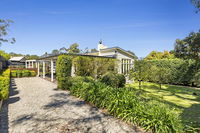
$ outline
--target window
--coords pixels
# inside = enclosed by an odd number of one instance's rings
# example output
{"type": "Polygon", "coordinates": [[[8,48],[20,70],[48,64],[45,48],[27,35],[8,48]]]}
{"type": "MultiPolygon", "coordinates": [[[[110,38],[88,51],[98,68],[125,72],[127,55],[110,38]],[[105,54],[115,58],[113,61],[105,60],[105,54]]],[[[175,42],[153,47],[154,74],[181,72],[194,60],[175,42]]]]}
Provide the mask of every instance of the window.
{"type": "Polygon", "coordinates": [[[128,74],[133,65],[131,59],[122,59],[121,62],[121,70],[122,74],[128,74]]]}

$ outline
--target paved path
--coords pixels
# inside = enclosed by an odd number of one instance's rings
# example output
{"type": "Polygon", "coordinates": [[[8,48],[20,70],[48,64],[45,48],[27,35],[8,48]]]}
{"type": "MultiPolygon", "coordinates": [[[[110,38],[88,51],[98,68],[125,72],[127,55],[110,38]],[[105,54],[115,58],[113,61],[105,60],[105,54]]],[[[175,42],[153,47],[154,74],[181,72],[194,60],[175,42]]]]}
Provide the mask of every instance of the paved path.
{"type": "Polygon", "coordinates": [[[122,133],[124,132],[139,133],[135,127],[128,125],[123,122],[103,113],[96,108],[89,105],[75,97],[69,95],[69,92],[67,91],[56,90],[56,85],[50,82],[40,78],[34,77],[36,78],[26,78],[12,79],[12,87],[10,92],[10,96],[9,100],[5,101],[2,110],[0,114],[0,133],[63,133],[70,133],[74,132],[79,133],[89,132],[90,133],[122,133]]]}

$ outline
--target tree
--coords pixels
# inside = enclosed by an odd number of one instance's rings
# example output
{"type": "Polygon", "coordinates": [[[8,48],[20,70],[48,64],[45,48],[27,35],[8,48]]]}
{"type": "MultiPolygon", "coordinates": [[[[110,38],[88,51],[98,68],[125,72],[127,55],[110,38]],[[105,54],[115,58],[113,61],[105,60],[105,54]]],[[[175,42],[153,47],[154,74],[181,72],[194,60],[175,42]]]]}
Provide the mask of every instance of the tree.
{"type": "Polygon", "coordinates": [[[64,47],[63,47],[59,49],[59,52],[62,53],[66,53],[67,51],[68,50],[64,47]]]}
{"type": "Polygon", "coordinates": [[[26,57],[25,55],[26,59],[31,60],[35,60],[39,59],[39,56],[35,55],[26,55],[26,57]]]}
{"type": "Polygon", "coordinates": [[[195,12],[199,12],[200,10],[200,0],[191,0],[195,7],[196,9],[197,7],[197,11],[195,12]]]}
{"type": "Polygon", "coordinates": [[[175,45],[174,52],[176,57],[186,59],[191,59],[198,60],[199,62],[200,58],[200,29],[199,32],[195,33],[194,32],[190,33],[187,37],[182,40],[178,39],[176,40],[175,45]]]}
{"type": "Polygon", "coordinates": [[[148,62],[144,60],[136,60],[134,63],[134,67],[131,72],[131,77],[133,77],[135,81],[136,80],[137,80],[139,84],[139,88],[141,89],[141,85],[142,81],[146,81],[148,76],[148,62]]]}
{"type": "Polygon", "coordinates": [[[150,75],[152,80],[154,81],[152,82],[159,84],[160,88],[161,90],[162,88],[162,84],[167,83],[169,82],[167,81],[171,78],[169,78],[170,74],[170,69],[166,67],[165,68],[161,62],[157,63],[159,64],[153,65],[151,66],[149,72],[150,72],[149,75],[150,75]]]}
{"type": "Polygon", "coordinates": [[[79,44],[75,43],[71,45],[70,46],[67,50],[68,53],[80,53],[79,44]]]}
{"type": "Polygon", "coordinates": [[[10,55],[4,51],[2,50],[0,50],[0,56],[4,57],[7,61],[8,60],[10,59],[10,55]]]}
{"type": "Polygon", "coordinates": [[[10,20],[4,20],[0,19],[0,45],[3,43],[7,42],[10,43],[8,42],[13,43],[15,42],[15,38],[6,38],[6,37],[8,34],[7,30],[8,32],[8,27],[11,25],[9,24],[14,22],[10,20]]]}
{"type": "Polygon", "coordinates": [[[51,53],[54,55],[61,53],[58,51],[60,50],[55,49],[54,50],[53,49],[51,53]]]}
{"type": "Polygon", "coordinates": [[[92,51],[90,52],[98,52],[98,50],[94,48],[90,50],[92,51]]]}
{"type": "Polygon", "coordinates": [[[174,54],[172,52],[166,51],[162,52],[152,51],[150,54],[145,57],[146,60],[150,60],[161,59],[173,59],[174,58],[174,54]]]}

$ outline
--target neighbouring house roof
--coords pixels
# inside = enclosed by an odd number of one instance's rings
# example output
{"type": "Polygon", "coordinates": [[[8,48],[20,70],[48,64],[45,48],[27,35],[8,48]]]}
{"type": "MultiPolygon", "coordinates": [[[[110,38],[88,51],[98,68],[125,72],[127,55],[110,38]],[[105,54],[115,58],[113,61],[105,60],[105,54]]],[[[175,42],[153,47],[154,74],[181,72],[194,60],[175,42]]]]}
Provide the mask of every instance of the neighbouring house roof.
{"type": "Polygon", "coordinates": [[[21,56],[17,57],[13,57],[10,59],[8,60],[11,61],[16,61],[17,62],[24,61],[25,57],[24,56],[21,56]]]}

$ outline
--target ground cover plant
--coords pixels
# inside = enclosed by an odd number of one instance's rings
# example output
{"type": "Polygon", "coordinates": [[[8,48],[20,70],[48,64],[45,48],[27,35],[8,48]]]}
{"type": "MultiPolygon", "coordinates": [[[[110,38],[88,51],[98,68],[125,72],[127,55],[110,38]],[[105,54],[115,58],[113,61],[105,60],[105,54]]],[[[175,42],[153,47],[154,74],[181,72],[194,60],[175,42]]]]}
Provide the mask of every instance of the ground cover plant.
{"type": "Polygon", "coordinates": [[[4,71],[0,74],[0,100],[2,100],[3,98],[3,100],[7,99],[9,94],[10,80],[10,70],[8,69],[4,71]]]}
{"type": "MultiPolygon", "coordinates": [[[[175,113],[174,109],[164,104],[152,99],[153,98],[148,98],[140,97],[137,92],[132,89],[134,88],[126,87],[122,88],[112,87],[105,84],[99,81],[95,80],[91,77],[82,77],[78,76],[73,78],[67,77],[67,79],[70,79],[71,83],[67,88],[71,93],[71,94],[80,98],[88,102],[90,102],[97,106],[97,107],[107,109],[109,113],[128,122],[136,124],[142,127],[147,130],[158,133],[178,133],[182,131],[182,127],[181,122],[179,116],[175,113]]],[[[61,80],[57,82],[62,82],[61,80]]],[[[62,83],[63,85],[66,83],[62,83]]]]}
{"type": "Polygon", "coordinates": [[[200,106],[200,89],[197,89],[189,87],[184,86],[170,85],[162,85],[162,89],[160,89],[159,85],[154,83],[144,82],[142,82],[141,89],[139,89],[138,83],[133,83],[135,84],[131,85],[132,87],[142,91],[143,93],[142,92],[141,96],[143,95],[147,98],[152,98],[152,97],[157,101],[161,102],[170,106],[177,109],[174,110],[180,115],[180,116],[182,123],[183,123],[185,132],[198,133],[200,132],[200,112],[199,114],[200,106]]]}

